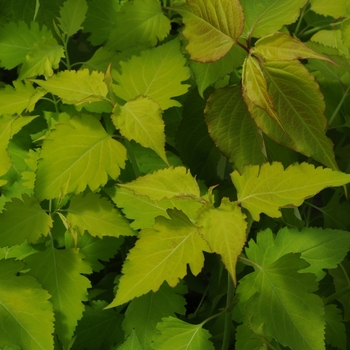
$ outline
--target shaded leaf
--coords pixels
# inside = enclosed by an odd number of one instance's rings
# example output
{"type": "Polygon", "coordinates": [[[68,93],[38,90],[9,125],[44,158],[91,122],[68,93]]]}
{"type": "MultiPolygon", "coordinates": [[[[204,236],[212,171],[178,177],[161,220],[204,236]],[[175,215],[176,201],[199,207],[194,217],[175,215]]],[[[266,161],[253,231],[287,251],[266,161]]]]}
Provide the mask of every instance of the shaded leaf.
{"type": "Polygon", "coordinates": [[[151,98],[159,104],[162,110],[175,106],[181,106],[181,103],[171,98],[187,93],[189,85],[180,83],[190,77],[189,69],[185,65],[186,61],[180,51],[180,44],[178,40],[173,40],[165,44],[142,52],[141,51],[140,56],[133,56],[129,61],[120,63],[121,67],[121,73],[113,70],[112,75],[117,84],[113,84],[113,90],[116,95],[123,100],[128,101],[140,95],[143,95],[151,98]]]}
{"type": "Polygon", "coordinates": [[[2,331],[0,335],[0,347],[2,348],[7,345],[16,348],[18,346],[24,349],[37,350],[41,350],[45,349],[50,350],[54,349],[53,339],[54,325],[54,317],[52,309],[52,304],[47,300],[51,297],[48,292],[42,288],[34,277],[26,275],[18,275],[25,265],[21,262],[10,260],[0,260],[0,323],[2,331]]]}
{"type": "Polygon", "coordinates": [[[345,326],[342,319],[342,314],[340,309],[338,309],[336,305],[332,304],[325,305],[326,332],[325,335],[327,344],[331,345],[337,349],[346,350],[347,343],[345,326]]]}
{"type": "Polygon", "coordinates": [[[172,287],[176,286],[180,280],[187,274],[187,264],[189,265],[192,272],[195,277],[201,270],[204,263],[204,258],[203,251],[209,251],[207,244],[200,236],[197,228],[182,212],[175,210],[168,210],[170,220],[163,217],[157,217],[153,229],[146,229],[141,231],[135,247],[131,249],[123,266],[123,275],[120,279],[116,297],[108,307],[114,307],[125,303],[150,291],[156,292],[165,280],[172,287]]]}
{"type": "Polygon", "coordinates": [[[55,130],[51,132],[50,138],[45,140],[42,148],[41,155],[42,159],[38,166],[37,178],[35,190],[36,197],[40,200],[45,199],[57,198],[71,192],[78,193],[84,191],[87,185],[93,191],[108,181],[108,175],[115,179],[118,177],[126,159],[126,150],[122,144],[114,140],[103,128],[99,121],[92,116],[86,115],[73,117],[68,124],[58,124],[55,130]]]}
{"type": "Polygon", "coordinates": [[[159,105],[153,100],[147,97],[141,96],[137,98],[129,101],[123,106],[116,105],[113,110],[112,120],[117,129],[119,129],[120,133],[129,140],[133,139],[144,147],[150,148],[158,154],[165,163],[168,163],[165,152],[165,140],[164,123],[162,119],[162,112],[159,105]]]}
{"type": "Polygon", "coordinates": [[[231,172],[231,178],[237,190],[238,203],[248,210],[255,221],[259,221],[260,213],[264,213],[272,217],[281,217],[280,208],[288,206],[300,206],[306,198],[314,195],[326,187],[331,187],[340,186],[350,182],[350,175],[329,169],[320,167],[316,168],[312,165],[307,163],[294,164],[284,169],[281,163],[276,162],[271,164],[266,163],[261,166],[246,166],[241,174],[237,171],[231,172]]]}
{"type": "MultiPolygon", "coordinates": [[[[10,168],[11,168],[12,162],[7,150],[8,146],[11,136],[12,128],[11,130],[12,122],[14,118],[9,116],[1,116],[0,119],[0,160],[1,158],[0,167],[0,176],[2,176],[7,173],[10,168]]],[[[0,186],[4,185],[7,181],[5,180],[0,180],[0,186]]]]}
{"type": "Polygon", "coordinates": [[[81,26],[84,21],[86,13],[88,9],[87,5],[86,0],[66,0],[60,10],[60,17],[58,17],[59,25],[62,31],[69,36],[71,36],[79,31],[83,27],[81,26]]]}
{"type": "Polygon", "coordinates": [[[66,347],[70,342],[78,321],[82,316],[85,307],[82,302],[87,300],[87,289],[91,286],[89,280],[81,274],[87,274],[91,273],[91,269],[87,263],[82,258],[79,252],[73,249],[58,250],[51,246],[44,251],[31,255],[26,258],[26,262],[30,270],[30,274],[36,277],[42,285],[51,295],[51,299],[55,315],[55,332],[66,347]]]}

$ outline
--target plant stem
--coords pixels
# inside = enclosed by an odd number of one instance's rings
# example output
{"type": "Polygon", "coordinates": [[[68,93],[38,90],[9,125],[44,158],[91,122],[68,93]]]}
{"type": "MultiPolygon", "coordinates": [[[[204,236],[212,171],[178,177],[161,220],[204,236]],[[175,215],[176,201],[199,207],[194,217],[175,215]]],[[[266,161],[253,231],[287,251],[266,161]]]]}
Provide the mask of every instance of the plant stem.
{"type": "Polygon", "coordinates": [[[228,350],[230,345],[230,340],[231,336],[230,332],[232,324],[232,316],[233,304],[234,290],[234,286],[233,282],[229,273],[227,273],[228,277],[227,295],[226,302],[225,317],[224,332],[223,339],[222,350],[228,350]]]}
{"type": "Polygon", "coordinates": [[[333,26],[341,24],[343,22],[339,22],[335,23],[329,24],[322,26],[316,27],[304,32],[303,34],[302,32],[302,36],[304,37],[317,32],[323,29],[330,28],[328,27],[333,26]]]}
{"type": "Polygon", "coordinates": [[[350,84],[347,89],[344,93],[342,97],[342,98],[338,104],[331,117],[329,120],[328,125],[330,126],[336,117],[345,100],[349,93],[350,89],[350,84]]]}
{"type": "Polygon", "coordinates": [[[299,19],[295,30],[294,35],[297,37],[302,21],[305,14],[306,8],[308,6],[308,2],[303,8],[299,17],[299,19]]]}

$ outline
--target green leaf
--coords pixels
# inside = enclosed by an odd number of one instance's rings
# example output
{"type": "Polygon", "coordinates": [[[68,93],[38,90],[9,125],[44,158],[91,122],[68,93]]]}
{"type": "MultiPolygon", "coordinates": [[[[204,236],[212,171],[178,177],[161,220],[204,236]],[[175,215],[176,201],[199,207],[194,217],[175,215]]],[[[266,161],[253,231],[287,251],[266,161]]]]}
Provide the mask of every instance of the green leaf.
{"type": "Polygon", "coordinates": [[[316,59],[330,62],[333,63],[331,59],[323,55],[318,53],[310,48],[300,41],[284,33],[277,32],[259,39],[251,50],[251,54],[257,55],[261,57],[265,60],[285,60],[310,59],[316,59]]]}
{"type": "Polygon", "coordinates": [[[199,232],[207,242],[212,252],[220,254],[223,262],[231,277],[235,284],[237,283],[236,274],[236,265],[238,257],[241,253],[246,241],[246,235],[247,223],[245,220],[246,216],[241,211],[239,207],[234,203],[230,202],[227,198],[223,198],[222,202],[218,208],[207,207],[199,213],[198,219],[196,223],[199,227],[199,232]]]}
{"type": "Polygon", "coordinates": [[[48,300],[50,297],[49,293],[31,276],[17,274],[23,269],[24,263],[12,260],[0,260],[0,324],[2,330],[0,336],[0,347],[11,346],[15,347],[18,346],[23,349],[38,350],[54,350],[53,340],[54,324],[54,317],[52,309],[52,305],[48,300]]]}
{"type": "Polygon", "coordinates": [[[244,21],[244,14],[239,0],[215,0],[210,2],[203,0],[192,0],[181,6],[172,8],[173,11],[179,12],[182,16],[185,27],[182,33],[189,43],[186,48],[190,55],[192,60],[203,62],[209,62],[216,61],[223,57],[227,54],[241,34],[243,29],[244,21]]]}
{"type": "Polygon", "coordinates": [[[189,265],[192,272],[195,277],[201,270],[204,263],[203,251],[210,251],[206,243],[201,237],[198,232],[198,228],[181,212],[177,210],[168,210],[170,220],[163,217],[158,217],[152,229],[146,229],[141,231],[135,247],[131,249],[123,266],[123,275],[120,279],[116,297],[108,307],[114,307],[125,303],[150,291],[156,292],[165,280],[172,287],[176,286],[180,280],[187,274],[187,264],[189,265]]]}
{"type": "Polygon", "coordinates": [[[107,182],[109,176],[115,180],[120,174],[120,168],[123,168],[126,158],[126,150],[122,144],[114,140],[103,128],[99,121],[92,116],[87,115],[73,117],[68,124],[58,124],[55,130],[51,132],[50,138],[45,140],[42,148],[41,155],[42,160],[39,162],[37,176],[35,191],[36,196],[39,200],[57,198],[69,193],[78,193],[84,191],[87,185],[93,191],[107,182]]]}
{"type": "MultiPolygon", "coordinates": [[[[338,167],[334,158],[333,145],[331,141],[325,134],[327,122],[324,112],[325,106],[324,99],[317,84],[312,76],[299,61],[271,61],[263,63],[263,68],[268,84],[268,91],[272,98],[274,106],[287,137],[286,146],[307,156],[309,156],[330,168],[337,169],[338,167]]],[[[263,120],[257,116],[253,110],[252,115],[260,128],[269,136],[271,127],[263,120]]],[[[284,140],[279,137],[275,138],[272,131],[271,138],[285,146],[284,140]]]]}
{"type": "Polygon", "coordinates": [[[151,98],[159,104],[162,110],[175,106],[181,106],[181,103],[171,98],[180,96],[186,93],[189,87],[187,84],[181,84],[182,81],[186,80],[191,76],[188,68],[184,66],[186,61],[180,51],[180,44],[178,40],[173,40],[165,44],[142,52],[139,56],[133,56],[129,61],[120,63],[122,73],[113,70],[112,75],[117,84],[113,84],[113,92],[120,98],[126,101],[131,100],[140,95],[143,95],[151,98]]]}
{"type": "Polygon", "coordinates": [[[42,235],[47,235],[52,225],[52,219],[40,206],[36,198],[24,195],[23,200],[15,198],[5,206],[6,211],[2,212],[0,215],[0,224],[1,228],[0,237],[0,247],[11,246],[22,243],[26,240],[30,243],[35,241],[42,235]]]}
{"type": "MultiPolygon", "coordinates": [[[[11,129],[12,123],[14,118],[9,116],[1,116],[0,119],[0,157],[1,161],[0,166],[0,176],[2,176],[8,172],[8,171],[11,167],[12,163],[11,164],[11,159],[7,151],[8,145],[11,137],[12,127],[11,129]]],[[[4,185],[8,181],[4,180],[0,180],[0,186],[4,185]]]]}
{"type": "Polygon", "coordinates": [[[153,349],[160,350],[166,350],[171,348],[176,349],[199,350],[197,349],[206,350],[214,350],[214,345],[208,340],[211,336],[209,332],[205,329],[203,329],[201,324],[197,325],[190,324],[173,317],[166,317],[168,318],[163,318],[163,321],[157,325],[157,329],[161,332],[154,337],[153,349]]]}
{"type": "Polygon", "coordinates": [[[83,24],[83,31],[91,33],[88,39],[93,45],[97,46],[102,44],[108,39],[110,32],[112,28],[116,23],[116,15],[121,6],[119,0],[93,0],[89,1],[87,14],[86,18],[83,24]]]}
{"type": "Polygon", "coordinates": [[[264,330],[267,335],[275,338],[283,346],[292,348],[309,350],[324,349],[324,311],[322,299],[311,292],[318,290],[315,278],[312,274],[297,273],[309,265],[296,254],[288,254],[269,264],[264,261],[265,252],[262,245],[255,245],[255,260],[251,256],[251,248],[246,249],[246,253],[249,259],[252,259],[255,272],[247,275],[240,281],[237,292],[243,313],[252,315],[252,323],[257,328],[264,323],[264,330]]]}
{"type": "Polygon", "coordinates": [[[345,15],[349,14],[350,7],[349,4],[348,0],[337,0],[336,2],[332,3],[326,0],[310,0],[311,8],[313,11],[319,14],[326,16],[331,16],[335,18],[338,18],[345,15]]]}
{"type": "Polygon", "coordinates": [[[241,0],[244,13],[245,24],[243,33],[245,37],[252,37],[259,38],[271,34],[280,30],[283,25],[291,24],[297,20],[300,14],[300,10],[307,2],[307,0],[296,0],[292,1],[286,0],[272,0],[254,1],[252,4],[252,0],[241,0]]]}
{"type": "Polygon", "coordinates": [[[232,86],[217,90],[209,97],[205,111],[205,119],[208,126],[209,133],[219,149],[229,160],[233,164],[241,171],[245,165],[252,164],[263,164],[266,160],[262,153],[263,141],[254,122],[251,117],[243,99],[240,86],[232,86]]]}
{"type": "Polygon", "coordinates": [[[150,148],[158,154],[165,163],[168,163],[165,152],[165,140],[164,123],[162,119],[162,112],[159,105],[153,100],[147,97],[141,96],[133,100],[129,100],[124,106],[115,105],[113,112],[112,119],[115,126],[119,130],[121,134],[129,140],[133,139],[144,147],[150,148]]]}
{"type": "Polygon", "coordinates": [[[171,28],[170,21],[163,13],[161,5],[158,0],[135,0],[131,2],[125,2],[119,12],[116,13],[115,25],[111,29],[107,45],[112,48],[121,51],[127,48],[138,45],[138,44],[151,47],[156,46],[157,42],[163,40],[169,33],[171,28]]]}
{"type": "Polygon", "coordinates": [[[104,100],[106,98],[108,91],[107,87],[104,81],[104,74],[101,72],[94,71],[90,74],[89,69],[84,69],[77,71],[72,70],[70,71],[63,71],[54,75],[46,81],[34,79],[32,81],[36,83],[47,91],[57,96],[62,99],[62,102],[69,104],[80,104],[86,102],[91,102],[104,100]]]}
{"type": "Polygon", "coordinates": [[[138,339],[135,331],[132,331],[131,333],[125,342],[116,349],[118,350],[143,350],[138,339]]]}
{"type": "Polygon", "coordinates": [[[19,65],[25,61],[26,56],[30,51],[35,43],[45,38],[49,38],[53,35],[44,25],[40,31],[39,24],[36,22],[32,22],[29,28],[26,23],[22,22],[16,23],[11,22],[0,28],[0,65],[7,69],[11,69],[19,65]]]}
{"type": "Polygon", "coordinates": [[[310,40],[311,42],[315,42],[323,45],[337,49],[340,55],[343,55],[349,58],[349,49],[346,45],[345,47],[342,36],[342,31],[340,30],[320,30],[313,35],[310,40]]]}
{"type": "Polygon", "coordinates": [[[59,65],[61,58],[64,57],[64,50],[62,46],[58,45],[57,41],[51,37],[49,38],[44,38],[40,41],[36,42],[26,56],[25,60],[21,68],[18,80],[19,79],[22,80],[26,78],[31,78],[40,75],[44,75],[46,79],[53,75],[53,69],[57,69],[59,65]]]}
{"type": "Polygon", "coordinates": [[[107,302],[100,300],[90,302],[92,306],[86,305],[82,318],[78,323],[75,334],[75,340],[71,349],[74,350],[88,349],[86,350],[101,349],[110,349],[115,343],[119,343],[123,338],[121,327],[122,316],[118,314],[115,310],[103,310],[107,306],[107,302]]]}
{"type": "Polygon", "coordinates": [[[345,326],[342,319],[342,314],[340,309],[338,309],[336,305],[332,304],[325,305],[326,332],[325,336],[326,338],[326,343],[338,349],[346,350],[347,343],[345,326]]]}
{"type": "Polygon", "coordinates": [[[77,228],[80,234],[83,235],[84,231],[88,231],[91,236],[96,236],[100,238],[107,236],[119,237],[121,235],[135,235],[136,232],[131,229],[128,222],[110,202],[105,198],[93,193],[89,193],[84,196],[80,194],[72,197],[69,205],[67,219],[72,228],[77,228]]]}
{"type": "Polygon", "coordinates": [[[183,297],[176,293],[175,289],[164,283],[156,293],[152,292],[152,291],[142,296],[131,301],[125,313],[125,318],[123,322],[123,328],[126,334],[130,334],[134,330],[143,350],[150,349],[152,338],[156,331],[156,325],[164,317],[169,316],[176,317],[175,313],[182,315],[184,315],[186,311],[184,306],[186,301],[183,297]]]}
{"type": "Polygon", "coordinates": [[[30,274],[37,278],[42,285],[51,295],[51,299],[55,315],[55,332],[66,347],[70,342],[78,321],[82,316],[84,310],[84,306],[82,302],[87,300],[87,289],[91,286],[89,280],[81,274],[91,274],[91,269],[87,263],[82,258],[79,252],[74,249],[57,250],[52,246],[43,251],[32,255],[26,258],[26,262],[30,270],[30,274]]]}
{"type": "Polygon", "coordinates": [[[350,50],[350,18],[348,17],[342,21],[341,30],[342,34],[342,38],[345,46],[347,46],[350,50]]]}
{"type": "Polygon", "coordinates": [[[165,198],[172,198],[178,196],[200,197],[200,192],[199,187],[196,181],[186,169],[185,167],[170,167],[168,168],[159,170],[151,174],[140,177],[133,181],[125,184],[121,184],[119,185],[133,191],[137,195],[143,195],[147,196],[152,200],[161,200],[165,198]]]}
{"type": "Polygon", "coordinates": [[[237,190],[238,203],[248,210],[252,216],[253,220],[259,221],[260,213],[264,213],[272,217],[281,217],[280,208],[290,206],[300,206],[306,198],[314,195],[326,187],[342,186],[350,181],[350,175],[329,169],[320,167],[316,168],[312,165],[307,163],[294,164],[284,169],[281,163],[274,162],[273,164],[266,163],[260,167],[255,165],[253,166],[246,166],[241,174],[237,171],[231,172],[231,178],[237,190]]]}
{"type": "Polygon", "coordinates": [[[60,10],[60,16],[58,19],[60,23],[59,25],[62,31],[69,36],[71,36],[79,31],[83,27],[81,26],[84,21],[86,13],[88,9],[87,5],[86,0],[66,0],[60,10]]]}

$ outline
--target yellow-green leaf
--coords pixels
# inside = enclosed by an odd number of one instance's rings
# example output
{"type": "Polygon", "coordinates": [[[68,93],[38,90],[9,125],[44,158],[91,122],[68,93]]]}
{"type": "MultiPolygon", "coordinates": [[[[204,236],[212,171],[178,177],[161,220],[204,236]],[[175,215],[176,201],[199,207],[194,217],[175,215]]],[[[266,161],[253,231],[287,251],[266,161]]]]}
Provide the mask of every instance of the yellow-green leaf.
{"type": "Polygon", "coordinates": [[[140,232],[139,239],[136,243],[135,247],[131,249],[123,266],[123,275],[120,279],[116,297],[108,307],[114,307],[123,304],[152,290],[156,292],[165,280],[172,287],[176,286],[180,279],[181,279],[187,274],[187,264],[189,265],[192,272],[195,276],[201,271],[204,263],[204,258],[203,251],[209,252],[210,250],[207,244],[199,234],[198,229],[181,211],[173,210],[168,210],[170,220],[163,217],[158,217],[152,229],[145,229],[140,232]]]}
{"type": "Polygon", "coordinates": [[[86,13],[88,9],[88,4],[87,6],[86,0],[66,0],[60,10],[60,16],[57,20],[61,23],[59,25],[63,32],[69,36],[71,36],[77,32],[82,28],[82,24],[84,21],[86,13]]]}
{"type": "Polygon", "coordinates": [[[267,163],[261,166],[246,166],[241,174],[235,171],[231,174],[231,178],[237,190],[237,194],[238,202],[251,213],[253,220],[258,221],[262,212],[271,217],[281,217],[280,208],[291,206],[300,206],[305,199],[316,194],[326,187],[342,186],[350,181],[350,175],[329,169],[320,167],[316,168],[312,165],[307,163],[294,164],[285,169],[281,163],[276,162],[271,164],[267,163]]]}
{"type": "Polygon", "coordinates": [[[144,146],[153,150],[160,156],[165,163],[168,163],[165,151],[165,140],[164,123],[162,117],[162,112],[158,103],[147,97],[141,96],[137,98],[129,101],[123,106],[116,105],[113,111],[112,119],[114,124],[123,136],[130,140],[132,139],[144,146]]]}
{"type": "Polygon", "coordinates": [[[313,11],[324,16],[331,16],[335,18],[338,18],[342,16],[346,15],[350,13],[350,4],[348,0],[338,0],[331,2],[328,0],[310,0],[311,8],[313,11]]]}
{"type": "Polygon", "coordinates": [[[188,0],[187,3],[181,6],[172,8],[174,11],[178,12],[182,15],[185,26],[183,34],[189,43],[186,48],[193,60],[201,62],[209,62],[216,61],[225,56],[242,33],[244,21],[244,16],[241,4],[238,0],[188,0]]]}
{"type": "Polygon", "coordinates": [[[199,232],[208,243],[209,246],[213,252],[221,255],[221,258],[233,281],[236,285],[236,266],[237,260],[243,248],[246,241],[246,235],[247,223],[245,220],[246,216],[241,211],[237,204],[230,201],[225,197],[218,208],[209,207],[200,212],[196,225],[200,226],[199,232]]]}

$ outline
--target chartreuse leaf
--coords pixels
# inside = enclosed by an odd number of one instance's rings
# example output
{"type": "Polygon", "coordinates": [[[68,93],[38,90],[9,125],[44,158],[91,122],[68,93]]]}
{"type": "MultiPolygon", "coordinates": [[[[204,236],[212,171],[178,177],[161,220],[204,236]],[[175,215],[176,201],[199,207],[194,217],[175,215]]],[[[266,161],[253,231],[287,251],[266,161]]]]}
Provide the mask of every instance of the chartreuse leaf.
{"type": "Polygon", "coordinates": [[[208,100],[205,110],[205,119],[208,126],[209,133],[219,149],[229,160],[233,164],[241,171],[246,164],[263,164],[266,160],[262,153],[263,141],[254,122],[251,117],[242,96],[241,86],[230,86],[215,91],[208,100]]]}
{"type": "Polygon", "coordinates": [[[238,0],[214,0],[209,2],[204,0],[192,0],[181,6],[172,8],[174,11],[178,12],[182,15],[185,26],[183,34],[189,43],[186,48],[193,60],[201,62],[210,62],[218,60],[227,54],[241,34],[243,29],[244,21],[244,16],[241,4],[238,0]]]}
{"type": "Polygon", "coordinates": [[[342,314],[341,310],[337,308],[337,306],[333,304],[329,304],[325,306],[326,331],[325,333],[326,343],[332,346],[337,349],[346,350],[347,343],[345,326],[343,321],[342,314]]]}
{"type": "Polygon", "coordinates": [[[82,28],[82,24],[84,21],[86,13],[88,9],[87,5],[86,0],[66,0],[60,10],[60,16],[58,19],[60,28],[63,32],[69,36],[71,36],[77,32],[82,28]]]}
{"type": "Polygon", "coordinates": [[[85,20],[83,24],[83,31],[91,33],[88,39],[93,45],[98,46],[104,43],[108,39],[110,32],[112,28],[116,23],[116,15],[121,6],[120,2],[117,0],[93,0],[89,1],[87,14],[85,20]]]}
{"type": "Polygon", "coordinates": [[[263,323],[266,335],[274,337],[281,345],[293,349],[303,349],[307,350],[324,349],[324,330],[325,326],[323,302],[320,297],[312,293],[318,289],[317,283],[314,275],[306,273],[298,273],[309,265],[296,254],[288,254],[271,263],[265,263],[265,252],[261,245],[253,245],[254,250],[249,247],[246,251],[247,257],[252,261],[255,271],[241,279],[236,291],[239,299],[239,306],[243,313],[252,315],[251,322],[257,328],[263,323]],[[254,258],[250,256],[254,253],[254,258]]]}
{"type": "Polygon", "coordinates": [[[142,296],[131,301],[125,313],[125,318],[122,325],[125,332],[125,334],[130,334],[134,329],[141,346],[143,350],[150,349],[152,338],[156,331],[156,325],[164,317],[169,316],[176,317],[175,313],[182,315],[184,315],[186,311],[184,306],[186,302],[184,298],[178,294],[177,294],[175,289],[164,283],[156,293],[152,292],[152,291],[142,296]]]}
{"type": "Polygon", "coordinates": [[[155,201],[178,196],[189,196],[200,197],[200,189],[195,179],[185,167],[180,166],[175,168],[171,167],[159,170],[151,174],[140,177],[133,181],[125,184],[121,184],[119,185],[133,191],[137,195],[144,195],[155,201]]]}
{"type": "Polygon", "coordinates": [[[144,350],[141,346],[141,345],[138,339],[135,331],[132,331],[131,333],[124,343],[120,345],[117,349],[118,350],[144,350]]]}
{"type": "Polygon", "coordinates": [[[313,35],[310,40],[311,42],[315,42],[323,45],[337,49],[340,55],[343,55],[349,58],[349,48],[344,44],[341,30],[320,30],[313,35]]]}
{"type": "Polygon", "coordinates": [[[237,171],[231,172],[231,178],[237,190],[238,203],[248,210],[252,216],[253,220],[258,221],[262,212],[272,217],[281,217],[280,208],[290,206],[300,206],[306,198],[314,195],[326,187],[342,186],[350,181],[350,175],[329,169],[320,167],[316,168],[312,165],[307,163],[294,164],[285,169],[281,163],[274,162],[273,164],[265,163],[260,167],[256,165],[252,166],[246,166],[241,174],[237,171]]]}
{"type": "Polygon", "coordinates": [[[236,274],[236,267],[237,259],[241,252],[246,241],[246,235],[247,223],[245,220],[246,216],[241,211],[237,204],[231,202],[226,198],[224,198],[218,208],[208,207],[200,212],[196,224],[200,227],[199,232],[207,242],[212,252],[220,254],[223,262],[231,277],[235,284],[237,283],[236,274]]]}
{"type": "Polygon", "coordinates": [[[0,260],[0,326],[2,330],[0,336],[0,347],[10,346],[33,350],[41,350],[45,349],[50,350],[54,349],[53,335],[54,329],[54,315],[52,309],[52,304],[48,301],[50,294],[31,276],[18,274],[24,267],[24,263],[12,260],[0,260]]]}
{"type": "Polygon", "coordinates": [[[126,158],[126,149],[122,144],[112,139],[111,135],[107,133],[97,119],[90,115],[83,115],[81,116],[76,116],[70,120],[69,124],[57,124],[56,128],[44,142],[41,153],[42,159],[38,166],[37,177],[35,191],[36,196],[39,200],[46,199],[57,198],[71,192],[77,193],[82,192],[88,186],[93,191],[108,181],[108,175],[115,179],[120,175],[120,168],[123,168],[126,158]]]}
{"type": "Polygon", "coordinates": [[[272,118],[280,125],[279,117],[274,107],[270,94],[268,93],[266,81],[259,64],[258,60],[250,55],[249,55],[245,61],[243,65],[242,77],[243,91],[243,96],[248,99],[258,107],[265,110],[270,117],[272,118]]]}
{"type": "Polygon", "coordinates": [[[58,44],[54,38],[50,37],[51,38],[44,38],[34,44],[32,48],[28,53],[22,66],[20,71],[19,78],[21,80],[28,78],[34,77],[40,75],[44,75],[46,79],[53,75],[53,69],[58,68],[61,58],[64,57],[64,50],[62,46],[58,44]]]}
{"type": "MultiPolygon", "coordinates": [[[[0,119],[0,160],[1,158],[0,167],[0,176],[2,176],[7,173],[11,166],[12,165],[10,156],[9,155],[7,150],[9,142],[11,137],[12,125],[13,117],[9,116],[1,116],[0,119]]],[[[4,180],[0,180],[0,186],[4,185],[8,181],[4,180]]]]}
{"type": "Polygon", "coordinates": [[[50,38],[53,34],[44,26],[40,30],[38,22],[32,22],[30,27],[22,21],[18,23],[10,22],[2,27],[0,30],[0,66],[8,69],[12,69],[25,61],[26,56],[30,51],[34,43],[43,39],[44,38],[50,38]]]}
{"type": "Polygon", "coordinates": [[[342,21],[341,31],[342,33],[342,38],[345,46],[347,46],[350,50],[350,17],[349,17],[342,21]]]}
{"type": "Polygon", "coordinates": [[[85,306],[85,310],[82,318],[78,323],[75,334],[75,339],[71,350],[92,349],[109,349],[116,343],[118,343],[123,340],[123,335],[121,331],[121,326],[122,316],[113,309],[109,310],[103,310],[107,306],[107,302],[101,300],[91,301],[91,304],[85,306]]]}
{"type": "Polygon", "coordinates": [[[197,325],[187,323],[181,320],[170,316],[171,317],[163,318],[162,322],[158,323],[157,328],[160,332],[154,336],[154,343],[152,344],[152,348],[158,350],[176,349],[199,350],[197,349],[206,350],[214,350],[214,345],[208,340],[211,336],[209,332],[205,329],[203,329],[201,324],[197,325]]]}
{"type": "Polygon", "coordinates": [[[292,1],[286,0],[241,0],[242,8],[243,6],[245,24],[243,34],[247,37],[252,37],[259,38],[276,32],[282,28],[282,26],[290,24],[294,22],[299,18],[300,10],[307,2],[307,0],[296,0],[292,1]]]}
{"type": "Polygon", "coordinates": [[[150,291],[156,292],[165,280],[172,287],[176,286],[180,279],[182,279],[187,273],[186,269],[188,264],[192,272],[195,277],[201,270],[204,263],[203,251],[210,251],[208,245],[198,233],[198,229],[181,211],[175,210],[169,210],[168,213],[170,220],[163,217],[157,217],[153,229],[145,229],[140,232],[139,238],[134,248],[131,249],[123,266],[123,275],[120,279],[116,297],[108,307],[114,307],[125,303],[150,291]]]}
{"type": "Polygon", "coordinates": [[[108,91],[107,87],[104,81],[104,74],[101,72],[94,71],[90,74],[89,69],[84,69],[77,71],[72,70],[70,71],[63,71],[54,75],[46,81],[34,79],[32,81],[36,83],[47,91],[57,96],[62,99],[62,102],[69,104],[77,104],[87,102],[91,102],[104,100],[106,98],[108,91]]]}
{"type": "Polygon", "coordinates": [[[326,0],[311,0],[310,2],[312,10],[317,13],[326,16],[331,16],[335,18],[338,18],[347,14],[349,14],[350,10],[350,6],[348,0],[339,0],[334,3],[330,2],[326,0]]]}
{"type": "Polygon", "coordinates": [[[47,235],[52,225],[52,219],[40,206],[36,198],[24,195],[23,200],[15,198],[4,206],[6,210],[0,214],[0,225],[1,229],[0,234],[0,247],[11,246],[22,243],[26,240],[30,243],[35,241],[42,235],[47,235]]]}
{"type": "Polygon", "coordinates": [[[308,58],[322,60],[332,62],[330,58],[318,53],[310,48],[300,41],[284,33],[277,32],[259,39],[251,50],[251,54],[257,55],[261,57],[266,60],[285,60],[310,59],[308,58]]]}
{"type": "Polygon", "coordinates": [[[89,232],[91,236],[96,236],[100,238],[107,236],[119,237],[121,235],[135,235],[136,232],[131,229],[128,222],[113,205],[111,202],[95,193],[89,193],[84,196],[80,194],[72,197],[69,205],[67,219],[72,228],[76,227],[82,236],[85,230],[89,232]]]}
{"type": "Polygon", "coordinates": [[[172,98],[186,93],[188,89],[189,85],[180,83],[190,78],[190,73],[189,68],[185,67],[186,61],[180,51],[180,44],[178,40],[173,40],[165,44],[142,52],[139,56],[134,56],[126,62],[121,62],[121,73],[115,70],[112,73],[113,77],[117,84],[113,84],[113,90],[116,95],[123,100],[128,101],[140,95],[148,96],[158,103],[162,110],[175,106],[181,106],[180,103],[172,98]]]}
{"type": "Polygon", "coordinates": [[[131,2],[125,2],[119,12],[116,13],[115,25],[111,29],[107,45],[113,48],[121,51],[127,48],[138,45],[153,46],[157,45],[157,41],[162,41],[169,33],[171,28],[170,21],[163,13],[160,2],[157,0],[135,0],[131,2]]]}
{"type": "MultiPolygon", "coordinates": [[[[327,123],[324,113],[325,105],[323,96],[320,91],[318,86],[313,77],[299,61],[271,61],[263,62],[263,69],[268,85],[268,91],[272,98],[274,106],[287,137],[286,145],[294,150],[310,157],[331,168],[337,169],[338,167],[335,160],[332,141],[325,134],[325,130],[327,123]]],[[[271,127],[262,120],[253,111],[252,115],[258,125],[265,133],[276,141],[285,144],[285,136],[275,138],[274,131],[270,132],[271,127]]]]}
{"type": "Polygon", "coordinates": [[[168,163],[165,151],[165,142],[164,123],[162,117],[162,112],[158,103],[147,97],[140,96],[135,99],[129,101],[123,106],[115,105],[113,112],[112,119],[115,126],[123,136],[130,140],[132,139],[139,143],[144,147],[150,148],[156,152],[162,159],[166,163],[168,163]]]}
{"type": "Polygon", "coordinates": [[[76,249],[69,249],[59,250],[51,246],[45,250],[27,257],[25,260],[32,276],[36,277],[42,285],[51,295],[51,299],[55,315],[55,332],[62,343],[66,346],[70,343],[72,337],[78,321],[82,316],[84,310],[84,306],[82,302],[87,300],[87,289],[91,286],[89,280],[81,274],[89,274],[92,272],[90,266],[83,259],[81,254],[76,249]]]}

